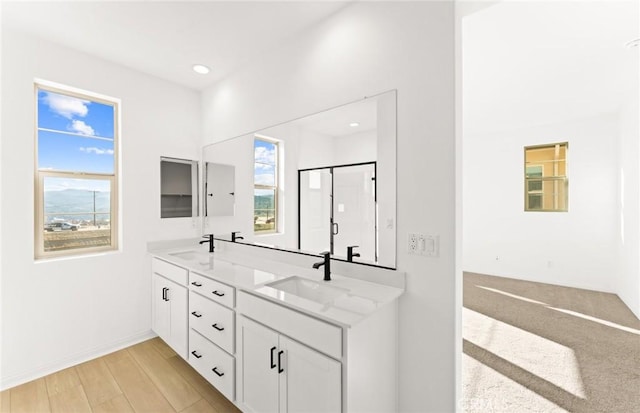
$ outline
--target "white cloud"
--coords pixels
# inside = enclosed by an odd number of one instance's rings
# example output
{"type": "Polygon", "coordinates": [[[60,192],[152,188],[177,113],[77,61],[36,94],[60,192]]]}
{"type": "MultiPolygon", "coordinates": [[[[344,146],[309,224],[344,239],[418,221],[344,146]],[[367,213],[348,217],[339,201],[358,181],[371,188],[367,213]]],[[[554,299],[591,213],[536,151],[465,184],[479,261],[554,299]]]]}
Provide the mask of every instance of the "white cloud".
{"type": "Polygon", "coordinates": [[[273,173],[274,169],[274,166],[272,165],[265,164],[259,163],[255,163],[254,166],[255,166],[255,170],[267,171],[273,173]]]}
{"type": "Polygon", "coordinates": [[[60,191],[68,189],[72,189],[105,192],[110,192],[110,185],[109,181],[103,180],[85,179],[49,178],[45,179],[44,188],[45,192],[54,191],[60,191]]]}
{"type": "Polygon", "coordinates": [[[114,153],[113,149],[104,149],[93,147],[80,147],[79,150],[86,153],[93,153],[97,155],[113,155],[114,153]]]}
{"type": "Polygon", "coordinates": [[[86,124],[84,121],[78,120],[72,120],[72,122],[68,129],[74,132],[76,132],[85,135],[92,136],[96,135],[94,130],[91,126],[86,124]]]}
{"type": "Polygon", "coordinates": [[[275,164],[275,148],[270,149],[263,147],[256,147],[254,154],[256,163],[257,162],[269,164],[275,164]]]}
{"type": "Polygon", "coordinates": [[[92,102],[69,96],[61,95],[49,92],[46,92],[42,98],[43,102],[48,105],[51,111],[64,117],[70,119],[74,116],[78,116],[82,117],[86,116],[89,110],[88,105],[92,102]]]}
{"type": "Polygon", "coordinates": [[[272,174],[256,174],[254,177],[254,183],[257,185],[266,185],[270,186],[274,185],[274,175],[272,174]]]}

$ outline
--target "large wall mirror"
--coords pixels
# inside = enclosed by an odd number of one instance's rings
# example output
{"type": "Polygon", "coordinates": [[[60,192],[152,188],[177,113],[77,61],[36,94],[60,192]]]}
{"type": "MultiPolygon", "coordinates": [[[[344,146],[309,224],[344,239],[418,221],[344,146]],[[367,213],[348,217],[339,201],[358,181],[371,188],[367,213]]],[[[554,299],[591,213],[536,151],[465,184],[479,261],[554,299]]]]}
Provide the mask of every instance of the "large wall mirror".
{"type": "Polygon", "coordinates": [[[338,107],[204,147],[203,156],[206,172],[205,188],[223,188],[218,197],[205,192],[207,213],[204,222],[205,232],[213,232],[219,239],[230,239],[231,232],[240,232],[244,243],[315,254],[330,250],[332,258],[393,268],[396,262],[396,91],[390,91],[338,107]]]}

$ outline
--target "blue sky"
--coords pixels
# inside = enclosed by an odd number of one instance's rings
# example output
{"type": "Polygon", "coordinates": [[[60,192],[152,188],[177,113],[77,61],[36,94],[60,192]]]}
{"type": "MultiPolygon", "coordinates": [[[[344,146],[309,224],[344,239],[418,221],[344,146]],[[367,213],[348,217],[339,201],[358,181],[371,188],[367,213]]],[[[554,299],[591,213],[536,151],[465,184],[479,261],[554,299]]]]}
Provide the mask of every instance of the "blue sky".
{"type": "Polygon", "coordinates": [[[270,185],[275,185],[275,173],[276,151],[277,145],[273,143],[268,142],[258,139],[254,139],[254,157],[255,161],[254,180],[255,184],[270,185]]]}
{"type": "Polygon", "coordinates": [[[114,106],[90,101],[42,90],[38,91],[38,169],[45,170],[78,171],[93,173],[114,173],[114,106]]]}

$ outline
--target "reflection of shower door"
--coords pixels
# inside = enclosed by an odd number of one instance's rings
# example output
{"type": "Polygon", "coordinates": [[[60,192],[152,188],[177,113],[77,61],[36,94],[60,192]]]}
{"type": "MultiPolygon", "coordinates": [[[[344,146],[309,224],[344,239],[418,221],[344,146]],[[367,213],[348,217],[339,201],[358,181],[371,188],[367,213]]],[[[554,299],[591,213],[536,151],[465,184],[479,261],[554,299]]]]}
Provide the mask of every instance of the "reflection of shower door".
{"type": "Polygon", "coordinates": [[[327,250],[337,256],[347,256],[347,246],[359,246],[354,251],[361,255],[357,260],[377,261],[376,232],[375,163],[338,166],[319,169],[299,171],[300,196],[299,213],[299,249],[316,252],[327,250]]]}
{"type": "Polygon", "coordinates": [[[331,217],[331,189],[332,185],[330,168],[322,169],[299,171],[299,203],[298,207],[299,215],[299,224],[298,245],[299,249],[315,252],[330,251],[331,240],[330,231],[331,227],[330,223],[331,217]]]}

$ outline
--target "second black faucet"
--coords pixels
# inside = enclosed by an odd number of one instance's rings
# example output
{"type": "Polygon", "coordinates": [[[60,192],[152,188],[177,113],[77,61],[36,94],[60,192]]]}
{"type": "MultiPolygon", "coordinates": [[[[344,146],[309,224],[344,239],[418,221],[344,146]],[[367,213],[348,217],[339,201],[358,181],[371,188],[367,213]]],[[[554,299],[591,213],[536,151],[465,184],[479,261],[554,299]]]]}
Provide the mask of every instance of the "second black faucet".
{"type": "Polygon", "coordinates": [[[244,239],[243,237],[238,235],[241,232],[237,231],[231,233],[232,237],[232,242],[236,242],[237,240],[244,239]]]}

